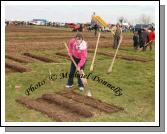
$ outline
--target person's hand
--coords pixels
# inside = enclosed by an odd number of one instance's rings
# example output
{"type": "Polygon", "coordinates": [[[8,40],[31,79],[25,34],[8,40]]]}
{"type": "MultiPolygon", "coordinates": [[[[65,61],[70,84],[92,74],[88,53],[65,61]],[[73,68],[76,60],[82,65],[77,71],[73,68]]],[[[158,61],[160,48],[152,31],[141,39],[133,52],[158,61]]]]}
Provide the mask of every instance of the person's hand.
{"type": "Polygon", "coordinates": [[[69,51],[68,54],[69,56],[73,56],[72,55],[69,51]]]}
{"type": "Polygon", "coordinates": [[[80,72],[80,67],[77,67],[77,71],[80,72]]]}
{"type": "Polygon", "coordinates": [[[80,75],[84,74],[83,73],[83,70],[82,70],[78,67],[77,66],[77,70],[80,75]]]}
{"type": "Polygon", "coordinates": [[[81,76],[83,74],[83,70],[80,70],[79,73],[81,76]]]}

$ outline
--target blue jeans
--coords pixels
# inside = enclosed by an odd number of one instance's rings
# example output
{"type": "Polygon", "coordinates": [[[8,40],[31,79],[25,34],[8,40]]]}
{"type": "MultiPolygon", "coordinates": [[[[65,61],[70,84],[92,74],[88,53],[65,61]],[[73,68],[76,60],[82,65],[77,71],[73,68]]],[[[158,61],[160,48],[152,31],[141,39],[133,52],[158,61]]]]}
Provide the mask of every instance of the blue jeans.
{"type": "MultiPolygon", "coordinates": [[[[73,80],[76,69],[76,68],[73,62],[71,62],[70,72],[68,81],[67,85],[73,85],[73,80]]],[[[84,86],[80,77],[80,75],[77,75],[78,83],[79,88],[80,87],[84,87],[84,86]]],[[[76,58],[73,56],[73,58],[77,65],[80,61],[80,59],[76,58]]],[[[84,69],[85,64],[80,68],[83,69],[84,69]]]]}

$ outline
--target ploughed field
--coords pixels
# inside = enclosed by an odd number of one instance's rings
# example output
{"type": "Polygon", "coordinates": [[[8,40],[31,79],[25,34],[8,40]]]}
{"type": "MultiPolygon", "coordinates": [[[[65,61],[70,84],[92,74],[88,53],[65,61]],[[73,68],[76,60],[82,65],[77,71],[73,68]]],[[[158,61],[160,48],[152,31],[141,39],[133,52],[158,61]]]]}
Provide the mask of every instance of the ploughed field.
{"type": "MultiPolygon", "coordinates": [[[[76,32],[72,32],[68,30],[64,29],[48,28],[29,27],[31,26],[24,27],[18,26],[9,26],[7,27],[6,28],[6,33],[5,37],[6,49],[5,51],[8,53],[14,53],[18,52],[21,53],[26,52],[30,52],[33,50],[48,50],[57,48],[58,49],[62,49],[64,48],[63,41],[68,41],[70,38],[75,36],[76,32]]],[[[101,36],[99,44],[99,47],[111,47],[112,40],[112,36],[111,33],[103,33],[101,36]]],[[[89,48],[94,48],[96,43],[97,37],[94,36],[93,32],[89,32],[85,31],[83,34],[85,39],[88,43],[89,44],[89,48]]],[[[123,45],[127,45],[132,43],[132,37],[130,36],[126,36],[123,41],[122,44],[123,45]]]]}
{"type": "MultiPolygon", "coordinates": [[[[72,32],[69,29],[44,27],[30,26],[10,26],[10,25],[6,27],[5,40],[5,53],[7,73],[13,71],[8,71],[11,70],[16,71],[16,73],[20,69],[15,69],[15,67],[14,67],[17,63],[26,63],[37,61],[48,62],[59,62],[55,60],[57,59],[51,59],[45,55],[37,55],[30,53],[36,51],[57,50],[64,50],[65,48],[63,42],[68,42],[68,40],[76,35],[76,32],[72,32]],[[18,62],[14,63],[9,66],[8,63],[9,60],[13,62],[18,62]]],[[[111,33],[106,32],[101,34],[99,45],[99,48],[111,48],[113,40],[113,37],[111,33]]],[[[88,49],[90,53],[94,52],[94,50],[96,43],[97,37],[93,35],[95,34],[92,32],[84,31],[83,34],[84,38],[88,43],[88,49]]],[[[127,46],[131,46],[132,44],[132,36],[128,34],[123,34],[123,40],[121,46],[123,48],[127,46]]],[[[59,58],[60,56],[63,58],[69,59],[67,53],[63,52],[57,52],[55,53],[59,58]]],[[[133,60],[133,58],[129,58],[125,56],[121,56],[122,59],[122,57],[126,60],[133,60]]],[[[141,61],[147,61],[147,58],[146,60],[142,58],[138,57],[140,58],[134,58],[135,61],[135,59],[141,61]]],[[[110,57],[114,55],[113,53],[106,55],[105,53],[105,55],[110,57]]],[[[97,53],[100,54],[104,55],[102,51],[102,53],[97,53]]],[[[26,69],[22,69],[25,70],[26,72],[26,69]]]]}
{"type": "MultiPolygon", "coordinates": [[[[138,52],[133,49],[133,43],[132,39],[133,33],[123,33],[123,39],[117,55],[116,61],[115,61],[112,74],[108,74],[106,73],[114,56],[115,51],[112,47],[113,37],[110,32],[102,33],[101,34],[94,66],[94,70],[92,73],[92,77],[97,75],[96,79],[88,79],[88,87],[91,91],[93,96],[92,98],[86,96],[78,90],[76,78],[74,80],[74,86],[71,91],[64,89],[67,82],[67,78],[59,79],[62,73],[69,73],[70,63],[70,59],[63,43],[68,41],[71,38],[75,36],[77,32],[72,32],[71,29],[39,26],[14,26],[8,25],[5,30],[5,75],[6,73],[5,82],[5,103],[6,121],[63,121],[133,121],[154,121],[154,76],[155,78],[154,69],[154,51],[138,52]],[[101,81],[106,82],[116,87],[120,87],[122,90],[122,96],[115,96],[113,91],[105,85],[99,82],[101,81]],[[36,84],[49,78],[50,75],[53,75],[54,79],[45,81],[45,84],[32,91],[29,96],[25,95],[26,90],[36,86],[36,84]]],[[[92,60],[97,39],[97,35],[95,38],[94,32],[83,31],[84,40],[88,42],[88,56],[85,68],[85,74],[90,74],[89,70],[92,60]]]]}

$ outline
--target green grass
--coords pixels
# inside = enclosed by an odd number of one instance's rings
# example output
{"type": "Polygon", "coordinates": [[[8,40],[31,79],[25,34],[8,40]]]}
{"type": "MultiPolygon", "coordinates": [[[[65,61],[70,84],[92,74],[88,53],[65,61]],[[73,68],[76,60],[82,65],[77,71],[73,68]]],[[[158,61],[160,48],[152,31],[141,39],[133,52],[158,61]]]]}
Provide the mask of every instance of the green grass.
{"type": "MultiPolygon", "coordinates": [[[[89,88],[92,90],[93,97],[101,100],[105,102],[120,106],[124,108],[124,111],[110,114],[105,114],[101,116],[87,119],[82,119],[82,121],[107,121],[112,122],[117,121],[121,122],[126,121],[134,121],[132,122],[144,121],[145,122],[154,121],[154,100],[154,89],[155,89],[154,85],[155,81],[154,80],[155,76],[154,69],[154,60],[146,63],[141,62],[137,61],[129,61],[120,59],[116,59],[113,69],[112,75],[106,73],[111,62],[112,58],[104,56],[97,55],[94,68],[93,76],[98,76],[102,79],[113,85],[122,89],[123,95],[119,96],[115,96],[113,91],[109,88],[91,79],[88,80],[89,84],[89,88]]],[[[32,122],[41,121],[55,121],[42,114],[34,110],[27,109],[22,105],[15,102],[15,99],[20,96],[25,96],[25,91],[31,84],[35,84],[41,81],[49,76],[49,68],[53,74],[59,75],[60,73],[69,71],[70,63],[69,61],[63,59],[57,58],[54,54],[57,50],[48,50],[46,51],[35,51],[31,53],[37,54],[46,55],[51,58],[56,59],[60,62],[65,64],[52,64],[40,62],[35,62],[24,65],[33,69],[33,72],[23,73],[11,73],[6,75],[5,80],[6,83],[5,88],[5,100],[6,121],[11,121],[16,122],[23,121],[27,122],[32,121],[32,122]],[[17,85],[22,86],[18,92],[15,88],[16,84],[17,85]]],[[[67,80],[66,78],[64,79],[58,79],[52,82],[47,79],[45,85],[42,86],[34,91],[29,97],[35,98],[39,97],[43,94],[48,92],[52,92],[59,91],[63,90],[67,80]]],[[[147,58],[154,59],[154,52],[148,52],[150,51],[142,52],[136,52],[131,48],[126,47],[127,50],[120,50],[119,53],[129,55],[134,55],[147,58]]],[[[85,70],[85,74],[89,73],[89,68],[92,61],[88,61],[85,70]]],[[[99,51],[114,51],[107,48],[100,48],[99,51]]],[[[88,56],[92,57],[93,53],[88,56]]]]}

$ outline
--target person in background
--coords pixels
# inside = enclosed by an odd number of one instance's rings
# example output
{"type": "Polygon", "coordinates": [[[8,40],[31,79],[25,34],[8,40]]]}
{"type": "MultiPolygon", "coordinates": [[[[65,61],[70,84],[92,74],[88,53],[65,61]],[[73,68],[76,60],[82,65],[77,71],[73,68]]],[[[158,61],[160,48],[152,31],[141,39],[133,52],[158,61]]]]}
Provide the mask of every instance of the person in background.
{"type": "Polygon", "coordinates": [[[94,35],[96,36],[97,35],[97,31],[99,28],[96,22],[93,20],[94,16],[96,16],[95,12],[94,11],[91,17],[91,25],[94,31],[94,35]]]}
{"type": "Polygon", "coordinates": [[[134,32],[133,39],[133,41],[134,49],[137,50],[139,46],[139,37],[138,32],[134,32]]]}
{"type": "Polygon", "coordinates": [[[117,23],[116,28],[116,32],[115,30],[114,37],[113,48],[116,49],[117,49],[119,42],[121,38],[122,30],[119,23],[117,23]]]}
{"type": "MultiPolygon", "coordinates": [[[[87,56],[87,43],[88,42],[84,41],[82,34],[78,33],[74,38],[70,39],[70,41],[68,43],[69,52],[68,52],[73,58],[77,65],[77,69],[75,66],[73,62],[71,62],[70,72],[68,81],[66,87],[67,88],[71,88],[73,85],[73,80],[76,69],[80,74],[84,68],[86,62],[87,56]]],[[[84,86],[80,77],[80,75],[78,75],[78,83],[79,89],[80,91],[84,91],[84,86]]]]}
{"type": "Polygon", "coordinates": [[[82,32],[83,32],[83,24],[80,24],[80,28],[79,31],[82,32]]]}
{"type": "Polygon", "coordinates": [[[147,35],[149,35],[147,30],[146,29],[142,29],[138,31],[139,35],[139,40],[140,48],[143,47],[143,51],[146,51],[147,44],[149,40],[149,36],[147,35]]]}
{"type": "Polygon", "coordinates": [[[94,35],[96,36],[97,35],[98,25],[96,23],[94,26],[94,35]]]}
{"type": "Polygon", "coordinates": [[[149,34],[149,41],[148,46],[150,47],[150,51],[152,51],[152,45],[155,40],[155,31],[154,33],[155,29],[153,28],[151,28],[151,30],[149,34]]]}
{"type": "Polygon", "coordinates": [[[142,35],[143,30],[141,28],[139,31],[138,29],[139,40],[139,44],[140,48],[142,48],[144,44],[143,41],[144,43],[142,35]]]}
{"type": "Polygon", "coordinates": [[[143,33],[144,44],[143,51],[146,51],[147,45],[147,44],[149,41],[149,34],[147,30],[148,29],[144,29],[142,35],[143,33]]]}

